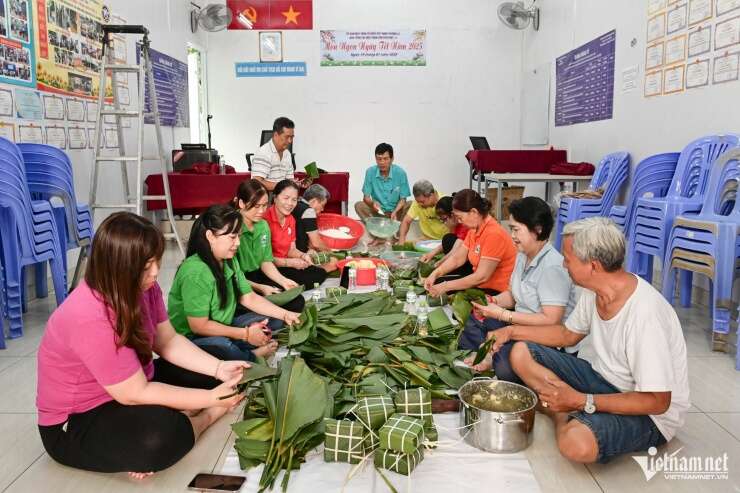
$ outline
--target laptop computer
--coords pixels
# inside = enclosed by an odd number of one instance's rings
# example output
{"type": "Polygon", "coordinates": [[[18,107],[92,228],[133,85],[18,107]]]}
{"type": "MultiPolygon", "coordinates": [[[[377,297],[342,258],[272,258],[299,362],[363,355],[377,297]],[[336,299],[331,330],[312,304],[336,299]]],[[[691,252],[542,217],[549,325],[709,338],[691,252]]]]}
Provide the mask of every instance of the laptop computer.
{"type": "Polygon", "coordinates": [[[474,150],[491,150],[488,142],[486,137],[478,136],[470,136],[469,138],[474,150]]]}

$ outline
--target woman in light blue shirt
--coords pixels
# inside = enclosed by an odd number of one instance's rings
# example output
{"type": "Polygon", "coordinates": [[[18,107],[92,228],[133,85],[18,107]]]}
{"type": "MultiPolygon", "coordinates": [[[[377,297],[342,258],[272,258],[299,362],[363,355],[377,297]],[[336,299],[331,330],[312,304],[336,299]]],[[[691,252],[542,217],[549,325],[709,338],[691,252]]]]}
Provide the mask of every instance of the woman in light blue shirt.
{"type": "MultiPolygon", "coordinates": [[[[519,252],[508,290],[498,295],[489,297],[487,306],[475,304],[475,311],[466,324],[460,347],[472,349],[483,342],[492,331],[506,325],[551,325],[561,323],[571,312],[577,302],[576,289],[563,265],[563,257],[548,241],[553,225],[552,213],[548,204],[538,197],[527,197],[512,202],[509,207],[510,216],[509,221],[513,240],[519,252]],[[473,315],[485,318],[480,320],[473,315]]],[[[507,343],[492,358],[488,358],[473,369],[483,371],[493,367],[496,375],[500,380],[520,382],[519,378],[514,374],[509,363],[509,354],[513,343],[507,343]]],[[[565,352],[576,354],[578,348],[564,348],[565,352]]]]}

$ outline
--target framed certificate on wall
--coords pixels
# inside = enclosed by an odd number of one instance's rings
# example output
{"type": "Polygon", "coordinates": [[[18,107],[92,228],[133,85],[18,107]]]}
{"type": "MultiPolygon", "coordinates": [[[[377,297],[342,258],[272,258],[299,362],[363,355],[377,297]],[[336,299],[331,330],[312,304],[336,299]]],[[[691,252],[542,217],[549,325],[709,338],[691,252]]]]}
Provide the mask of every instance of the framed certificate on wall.
{"type": "Polygon", "coordinates": [[[283,62],[283,51],[282,32],[278,31],[267,31],[259,33],[259,44],[260,62],[283,62]]]}

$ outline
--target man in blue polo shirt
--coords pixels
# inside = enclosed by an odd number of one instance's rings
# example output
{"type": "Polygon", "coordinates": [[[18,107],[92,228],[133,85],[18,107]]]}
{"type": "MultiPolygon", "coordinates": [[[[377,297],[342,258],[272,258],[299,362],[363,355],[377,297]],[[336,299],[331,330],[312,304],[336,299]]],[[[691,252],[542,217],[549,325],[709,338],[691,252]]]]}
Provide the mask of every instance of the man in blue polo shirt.
{"type": "Polygon", "coordinates": [[[363,186],[363,200],[355,204],[355,211],[362,220],[374,216],[387,216],[399,221],[404,218],[410,205],[406,200],[410,193],[406,172],[399,166],[393,164],[393,149],[391,145],[386,143],[380,143],[375,150],[376,166],[372,166],[366,170],[363,186]]]}

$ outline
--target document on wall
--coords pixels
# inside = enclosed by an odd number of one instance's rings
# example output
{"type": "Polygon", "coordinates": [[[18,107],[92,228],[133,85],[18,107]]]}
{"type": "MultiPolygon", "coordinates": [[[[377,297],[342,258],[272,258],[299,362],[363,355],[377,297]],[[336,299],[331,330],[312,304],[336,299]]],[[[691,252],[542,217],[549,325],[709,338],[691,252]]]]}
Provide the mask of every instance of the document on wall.
{"type": "Polygon", "coordinates": [[[711,36],[712,28],[710,24],[706,26],[700,26],[688,34],[688,57],[694,57],[709,52],[711,49],[711,36]]]}
{"type": "Polygon", "coordinates": [[[647,33],[647,42],[649,43],[658,39],[659,39],[665,35],[666,27],[666,17],[665,13],[656,15],[648,20],[647,33]]]}
{"type": "Polygon", "coordinates": [[[105,138],[105,147],[110,149],[114,148],[118,148],[118,136],[116,128],[105,128],[104,136],[105,138]]]}
{"type": "Polygon", "coordinates": [[[678,66],[669,68],[664,71],[664,78],[663,82],[664,88],[664,94],[669,94],[683,91],[684,87],[684,77],[685,65],[680,65],[678,66]]]}
{"type": "MultiPolygon", "coordinates": [[[[87,129],[88,141],[88,148],[93,149],[95,146],[95,128],[89,128],[87,129]]],[[[104,144],[104,140],[103,142],[102,140],[105,136],[101,135],[101,143],[104,144]]]]}
{"type": "Polygon", "coordinates": [[[46,126],[46,144],[48,145],[57,147],[61,149],[66,149],[66,144],[67,140],[66,135],[66,130],[64,127],[54,126],[46,126]]]}
{"type": "Polygon", "coordinates": [[[0,89],[0,116],[5,116],[10,117],[14,116],[13,98],[13,94],[11,90],[7,89],[0,89]]]}
{"type": "Polygon", "coordinates": [[[98,114],[98,103],[96,102],[88,101],[87,104],[87,121],[90,122],[96,122],[96,121],[98,114]]]}
{"type": "Polygon", "coordinates": [[[646,70],[650,70],[663,65],[664,53],[664,42],[660,42],[655,44],[651,45],[646,48],[646,59],[645,66],[646,70]]]}
{"type": "Polygon", "coordinates": [[[653,72],[647,73],[645,77],[644,96],[647,97],[657,96],[662,94],[663,88],[663,74],[662,70],[658,70],[653,72]]]}
{"type": "Polygon", "coordinates": [[[712,6],[713,0],[689,0],[689,25],[693,25],[708,19],[712,17],[712,6]]]}
{"type": "Polygon", "coordinates": [[[64,106],[64,102],[62,98],[54,95],[43,94],[44,114],[44,118],[51,120],[64,120],[65,116],[64,106]]]}
{"type": "Polygon", "coordinates": [[[671,65],[675,63],[686,61],[686,35],[684,34],[668,40],[665,44],[665,65],[671,65]]]}
{"type": "Polygon", "coordinates": [[[42,120],[44,115],[42,102],[38,91],[16,88],[15,91],[15,104],[17,117],[22,119],[37,120],[42,120]]]}
{"type": "Polygon", "coordinates": [[[69,149],[84,149],[87,145],[87,132],[85,128],[79,127],[71,127],[68,129],[69,139],[69,149]]]}
{"type": "Polygon", "coordinates": [[[677,32],[683,29],[687,26],[687,4],[682,4],[672,9],[667,12],[667,33],[670,34],[677,32]]]}
{"type": "Polygon", "coordinates": [[[19,141],[22,143],[26,143],[43,144],[43,132],[41,126],[33,125],[19,125],[19,141]]]}
{"type": "Polygon", "coordinates": [[[689,89],[697,88],[707,86],[709,83],[709,70],[710,62],[708,58],[707,59],[699,60],[695,62],[688,64],[686,68],[686,88],[689,89]]]}
{"type": "Polygon", "coordinates": [[[651,15],[662,10],[666,7],[666,0],[648,0],[648,14],[651,15]]]}
{"type": "Polygon", "coordinates": [[[67,117],[69,121],[80,122],[85,121],[85,102],[81,100],[71,98],[67,98],[67,117]]]}
{"type": "Polygon", "coordinates": [[[716,9],[716,15],[719,17],[734,11],[740,10],[740,0],[717,0],[716,9]]]}
{"type": "Polygon", "coordinates": [[[622,93],[630,92],[638,88],[639,68],[638,64],[630,67],[623,69],[622,74],[622,93]]]}
{"type": "Polygon", "coordinates": [[[738,80],[738,72],[740,57],[740,53],[733,53],[722,56],[715,57],[713,71],[713,83],[723,83],[738,80]]]}
{"type": "Polygon", "coordinates": [[[715,50],[730,47],[739,43],[740,43],[740,16],[716,24],[715,29],[715,50]]]}
{"type": "Polygon", "coordinates": [[[15,142],[15,127],[14,123],[10,122],[4,122],[0,121],[0,136],[9,140],[15,142]]]}

